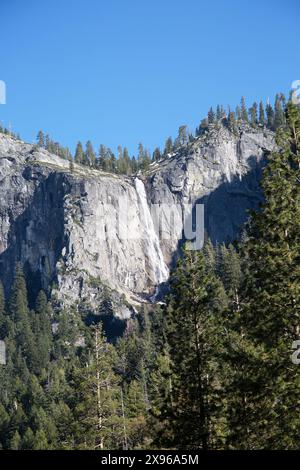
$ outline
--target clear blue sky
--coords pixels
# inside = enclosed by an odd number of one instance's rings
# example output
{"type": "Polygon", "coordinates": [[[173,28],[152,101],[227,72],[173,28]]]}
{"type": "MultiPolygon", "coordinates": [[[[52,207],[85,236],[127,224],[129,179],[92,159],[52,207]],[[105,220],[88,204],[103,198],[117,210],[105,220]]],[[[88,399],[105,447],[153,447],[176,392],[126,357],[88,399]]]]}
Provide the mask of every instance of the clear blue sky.
{"type": "Polygon", "coordinates": [[[299,0],[255,0],[249,1],[191,0],[0,0],[0,80],[5,80],[7,87],[7,105],[0,105],[0,118],[6,126],[10,122],[26,141],[33,141],[40,128],[50,133],[52,137],[73,150],[77,140],[85,141],[91,139],[96,148],[102,142],[115,150],[118,144],[128,147],[132,154],[140,141],[152,150],[157,145],[162,146],[167,135],[175,135],[179,125],[186,124],[193,130],[211,105],[236,105],[244,94],[248,102],[273,97],[278,90],[288,94],[292,80],[300,79],[299,54],[299,31],[300,9],[299,0]]]}

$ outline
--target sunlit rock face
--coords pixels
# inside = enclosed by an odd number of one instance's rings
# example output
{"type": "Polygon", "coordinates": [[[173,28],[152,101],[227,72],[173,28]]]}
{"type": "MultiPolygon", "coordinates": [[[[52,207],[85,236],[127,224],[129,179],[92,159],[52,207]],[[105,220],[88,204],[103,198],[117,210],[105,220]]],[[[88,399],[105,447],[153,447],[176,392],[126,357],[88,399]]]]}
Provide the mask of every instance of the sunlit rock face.
{"type": "Polygon", "coordinates": [[[204,204],[205,230],[214,242],[230,241],[238,236],[241,224],[246,220],[248,208],[256,208],[261,198],[259,182],[264,155],[274,147],[274,137],[271,132],[264,130],[243,129],[237,136],[221,127],[210,131],[161,161],[151,165],[147,174],[133,177],[118,176],[76,165],[36,147],[0,134],[0,276],[7,292],[10,288],[15,264],[19,262],[23,265],[33,292],[44,288],[57,303],[68,305],[80,305],[96,313],[103,313],[110,301],[115,315],[120,318],[127,318],[131,313],[131,306],[152,299],[157,287],[168,280],[169,269],[177,255],[181,234],[180,225],[183,215],[183,208],[191,207],[196,203],[204,204]],[[159,231],[152,208],[162,206],[172,207],[173,218],[166,220],[159,231]]]}
{"type": "MultiPolygon", "coordinates": [[[[271,131],[259,129],[255,130],[249,127],[242,130],[236,136],[223,126],[218,129],[212,128],[186,147],[157,163],[151,165],[151,169],[147,182],[149,201],[154,204],[162,204],[182,206],[193,206],[198,203],[204,205],[204,230],[214,243],[228,242],[239,236],[242,225],[247,220],[247,210],[257,208],[262,198],[259,182],[261,177],[261,169],[265,162],[265,155],[274,148],[274,135],[271,131]]],[[[171,236],[173,226],[168,227],[167,221],[164,226],[165,234],[165,239],[162,243],[162,250],[168,264],[174,257],[178,244],[177,240],[171,236]]]]}

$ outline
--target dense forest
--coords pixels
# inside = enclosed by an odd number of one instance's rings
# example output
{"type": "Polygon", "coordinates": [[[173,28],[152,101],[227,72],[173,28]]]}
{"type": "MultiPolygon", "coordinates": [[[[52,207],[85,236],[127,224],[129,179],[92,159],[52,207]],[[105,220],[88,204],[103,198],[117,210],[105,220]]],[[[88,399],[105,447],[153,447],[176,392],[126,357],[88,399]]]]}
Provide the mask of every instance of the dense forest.
{"type": "MultiPolygon", "coordinates": [[[[118,338],[107,338],[102,323],[96,316],[89,326],[80,311],[53,309],[44,292],[40,292],[33,305],[29,306],[26,280],[20,266],[16,265],[14,282],[8,299],[0,287],[0,339],[5,340],[7,363],[0,366],[0,442],[3,449],[292,449],[299,448],[300,416],[295,412],[300,402],[300,379],[298,366],[291,362],[292,342],[299,339],[300,279],[300,112],[298,107],[278,96],[275,103],[275,111],[268,104],[266,115],[263,105],[246,110],[244,100],[236,112],[225,116],[223,110],[210,111],[207,119],[200,124],[197,134],[205,131],[206,127],[223,119],[235,129],[238,119],[275,129],[278,149],[269,155],[261,183],[265,199],[260,211],[252,214],[239,243],[213,246],[208,239],[202,251],[191,251],[187,244],[171,276],[169,293],[163,304],[155,306],[145,305],[134,317],[127,321],[124,334],[118,338]]],[[[89,144],[86,151],[76,149],[88,164],[103,167],[104,155],[95,156],[89,144]]],[[[182,129],[179,137],[187,136],[182,129]]]]}

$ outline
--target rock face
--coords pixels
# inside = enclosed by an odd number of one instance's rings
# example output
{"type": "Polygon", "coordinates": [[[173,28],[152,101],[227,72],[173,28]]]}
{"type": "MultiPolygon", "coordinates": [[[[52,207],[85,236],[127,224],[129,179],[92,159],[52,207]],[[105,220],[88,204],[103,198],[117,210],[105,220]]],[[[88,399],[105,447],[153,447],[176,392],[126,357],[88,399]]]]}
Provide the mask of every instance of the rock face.
{"type": "MultiPolygon", "coordinates": [[[[165,237],[159,239],[157,229],[154,223],[149,204],[164,205],[176,204],[178,208],[198,202],[204,204],[205,218],[205,229],[214,242],[228,241],[237,236],[241,225],[246,220],[246,209],[256,207],[261,197],[258,186],[264,153],[274,148],[274,136],[270,131],[244,129],[237,137],[223,127],[210,131],[179,151],[152,165],[146,175],[137,177],[117,176],[70,163],[46,151],[4,135],[0,134],[0,276],[7,292],[11,285],[15,263],[21,262],[34,289],[45,288],[58,302],[66,305],[81,304],[97,313],[111,301],[115,315],[124,318],[130,316],[130,306],[147,299],[154,293],[156,286],[168,280],[169,267],[178,248],[178,239],[169,237],[172,228],[170,221],[164,224],[165,237]]],[[[179,210],[177,217],[182,217],[179,210]]]]}
{"type": "MultiPolygon", "coordinates": [[[[274,148],[274,134],[268,130],[245,128],[236,135],[223,126],[218,129],[213,127],[191,144],[158,163],[152,164],[147,186],[149,193],[149,200],[154,204],[174,204],[179,206],[200,204],[204,204],[204,230],[214,243],[228,242],[238,237],[242,226],[247,218],[247,210],[257,208],[262,197],[259,185],[262,167],[265,162],[265,155],[274,148]]],[[[179,243],[171,236],[172,228],[165,223],[166,240],[162,242],[162,248],[165,259],[169,264],[179,243]]]]}

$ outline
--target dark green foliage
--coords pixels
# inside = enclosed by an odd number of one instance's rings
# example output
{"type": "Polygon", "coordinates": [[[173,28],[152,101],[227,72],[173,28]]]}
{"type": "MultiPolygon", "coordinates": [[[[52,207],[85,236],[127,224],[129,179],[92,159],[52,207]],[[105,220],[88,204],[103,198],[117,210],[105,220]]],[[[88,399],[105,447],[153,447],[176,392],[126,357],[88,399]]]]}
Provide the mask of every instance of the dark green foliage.
{"type": "Polygon", "coordinates": [[[166,156],[171,153],[172,153],[173,149],[174,149],[173,144],[173,142],[172,137],[168,137],[168,139],[166,140],[164,152],[164,156],[166,156]]]}
{"type": "MultiPolygon", "coordinates": [[[[85,151],[80,141],[77,143],[74,158],[75,163],[107,172],[121,174],[134,175],[140,171],[145,172],[148,170],[150,163],[160,160],[162,156],[165,157],[178,149],[194,142],[195,138],[201,135],[214,127],[226,126],[232,132],[237,135],[242,125],[246,123],[254,127],[261,126],[266,126],[273,131],[285,124],[284,110],[285,108],[285,99],[283,94],[279,92],[276,96],[274,108],[268,103],[265,110],[261,101],[258,108],[256,102],[247,110],[244,96],[241,100],[241,106],[237,106],[235,111],[230,111],[226,113],[222,105],[217,105],[216,112],[211,106],[208,112],[206,118],[202,119],[199,126],[195,129],[195,135],[187,130],[187,126],[183,125],[179,127],[177,136],[173,143],[172,137],[168,138],[165,143],[165,147],[162,153],[157,146],[151,156],[150,151],[144,147],[141,142],[138,146],[138,155],[131,157],[126,147],[118,146],[118,153],[117,158],[111,149],[102,144],[100,145],[98,154],[95,153],[91,140],[87,141],[85,151]]],[[[70,161],[70,171],[74,172],[73,159],[72,155],[68,147],[64,147],[57,142],[51,139],[49,135],[40,130],[37,136],[37,146],[45,149],[52,153],[70,161]]],[[[0,127],[0,132],[7,134],[16,139],[19,137],[10,131],[12,130],[0,127]]],[[[36,145],[32,149],[37,150],[36,145]]]]}
{"type": "Polygon", "coordinates": [[[274,126],[275,130],[282,126],[284,126],[285,122],[285,118],[284,111],[283,106],[284,108],[284,96],[281,94],[277,94],[276,96],[274,108],[274,126]]]}
{"type": "MultiPolygon", "coordinates": [[[[249,126],[276,128],[278,149],[269,155],[262,182],[265,199],[260,211],[252,214],[240,244],[215,246],[207,239],[202,251],[196,252],[185,249],[171,276],[169,295],[163,304],[154,307],[146,304],[127,322],[124,334],[110,345],[103,334],[101,322],[88,326],[82,320],[88,316],[76,308],[53,309],[44,292],[39,292],[33,311],[28,308],[26,282],[21,267],[17,266],[13,285],[7,303],[0,283],[0,339],[4,340],[7,352],[6,365],[0,365],[0,447],[4,449],[147,449],[151,448],[190,449],[299,449],[300,420],[297,408],[300,402],[299,366],[291,362],[292,342],[299,339],[300,297],[300,110],[289,102],[285,111],[284,97],[277,94],[274,111],[269,103],[266,108],[260,102],[258,118],[255,102],[248,112],[243,98],[240,108],[226,116],[222,107],[218,106],[197,130],[196,136],[222,125],[237,133],[249,126]]],[[[105,171],[130,174],[147,169],[151,161],[149,153],[140,143],[138,158],[131,158],[127,149],[119,146],[117,159],[109,148],[101,145],[97,159],[90,143],[84,153],[81,144],[77,146],[77,162],[105,171]]],[[[108,294],[99,307],[99,314],[107,313],[113,319],[113,304],[108,294]]],[[[186,145],[194,139],[182,126],[176,141],[177,146],[186,145]]],[[[40,133],[38,143],[47,148],[53,144],[49,138],[40,133]]],[[[170,137],[162,156],[168,156],[175,149],[170,137]]],[[[157,148],[152,161],[162,158],[157,148]]]]}
{"type": "Polygon", "coordinates": [[[91,141],[87,141],[86,146],[86,148],[84,156],[84,163],[90,166],[94,166],[96,161],[96,155],[93,148],[91,141]]]}
{"type": "Polygon", "coordinates": [[[231,395],[235,412],[231,417],[231,430],[229,442],[232,446],[248,448],[275,448],[294,449],[299,446],[300,421],[294,407],[300,401],[300,387],[298,369],[291,361],[291,347],[294,340],[299,339],[300,295],[300,271],[299,267],[300,225],[300,179],[299,162],[300,112],[296,106],[290,103],[287,106],[287,128],[281,128],[277,135],[277,141],[281,150],[270,155],[262,183],[265,199],[261,212],[253,215],[248,232],[248,238],[243,248],[245,267],[245,278],[242,291],[242,306],[237,325],[240,336],[236,338],[235,362],[240,364],[240,372],[236,371],[233,389],[238,392],[231,395]]]}
{"type": "Polygon", "coordinates": [[[233,132],[236,132],[237,130],[237,124],[235,114],[234,112],[230,111],[228,115],[228,125],[229,129],[233,132]]]}
{"type": "Polygon", "coordinates": [[[74,158],[75,162],[79,164],[85,164],[86,162],[86,161],[83,149],[81,142],[78,142],[77,145],[74,158]]]}
{"type": "Polygon", "coordinates": [[[244,97],[242,97],[241,100],[241,117],[244,122],[248,122],[248,115],[244,97]]]}
{"type": "Polygon", "coordinates": [[[179,263],[171,279],[171,294],[166,313],[167,317],[167,337],[169,346],[171,391],[167,401],[168,413],[162,415],[164,419],[164,430],[161,437],[162,444],[184,448],[217,448],[221,445],[223,429],[222,418],[222,401],[218,384],[220,380],[221,370],[218,365],[217,357],[220,352],[220,339],[223,329],[223,321],[222,316],[224,292],[221,283],[206,265],[204,256],[201,252],[185,251],[183,258],[179,263]],[[219,396],[220,406],[215,405],[219,396]]]}
{"type": "Polygon", "coordinates": [[[270,103],[267,103],[266,108],[267,123],[267,127],[273,130],[274,128],[274,111],[270,103]]]}
{"type": "Polygon", "coordinates": [[[209,124],[213,124],[215,122],[216,116],[214,111],[212,107],[211,107],[209,111],[208,112],[207,119],[209,124]]]}
{"type": "Polygon", "coordinates": [[[259,105],[259,123],[261,126],[265,126],[265,114],[263,102],[261,101],[259,105]]]}
{"type": "Polygon", "coordinates": [[[38,133],[37,138],[37,145],[40,147],[45,147],[45,137],[43,131],[40,130],[38,133]]]}
{"type": "Polygon", "coordinates": [[[257,116],[257,103],[254,102],[252,106],[252,107],[249,108],[249,110],[250,124],[254,127],[256,127],[258,121],[257,116]]]}
{"type": "Polygon", "coordinates": [[[4,338],[7,334],[7,317],[5,314],[5,299],[3,286],[0,280],[0,340],[4,338]]]}
{"type": "Polygon", "coordinates": [[[155,148],[154,153],[153,151],[152,161],[155,162],[160,160],[162,156],[159,148],[157,148],[159,147],[155,148]]]}
{"type": "Polygon", "coordinates": [[[188,142],[188,137],[187,126],[185,125],[183,125],[179,127],[178,131],[178,135],[175,142],[175,146],[178,147],[186,145],[188,142]]]}
{"type": "Polygon", "coordinates": [[[10,316],[14,324],[14,333],[20,352],[26,361],[28,368],[33,369],[36,357],[36,353],[34,347],[34,337],[32,329],[31,314],[28,307],[27,296],[27,292],[25,280],[23,272],[20,266],[18,265],[15,272],[15,279],[12,288],[9,305],[9,310],[10,316]]]}

